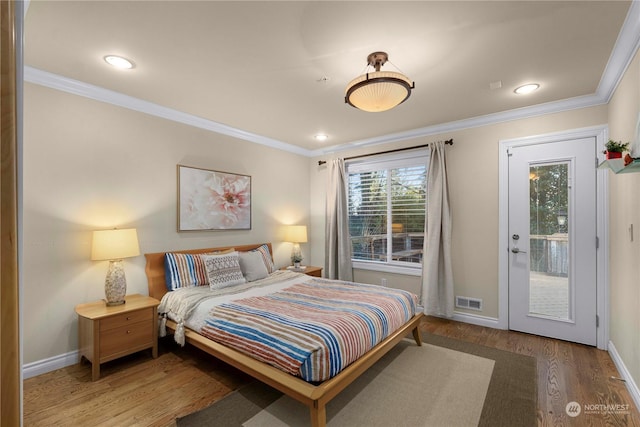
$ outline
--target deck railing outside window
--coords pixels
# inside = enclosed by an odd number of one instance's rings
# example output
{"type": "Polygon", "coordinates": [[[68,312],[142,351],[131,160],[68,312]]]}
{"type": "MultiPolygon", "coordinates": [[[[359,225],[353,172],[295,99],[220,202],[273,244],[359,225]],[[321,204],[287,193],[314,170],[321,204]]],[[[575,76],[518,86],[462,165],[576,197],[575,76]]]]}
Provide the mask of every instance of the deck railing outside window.
{"type": "Polygon", "coordinates": [[[568,237],[567,233],[556,233],[549,235],[530,235],[530,241],[531,263],[530,267],[531,271],[540,272],[552,275],[566,277],[568,276],[569,258],[569,254],[568,237]]]}
{"type": "MultiPolygon", "coordinates": [[[[422,261],[424,238],[424,233],[419,232],[415,233],[392,233],[392,250],[390,260],[393,261],[415,263],[421,263],[422,261]]],[[[387,262],[388,258],[387,255],[387,235],[381,234],[380,235],[360,236],[352,237],[353,259],[372,261],[387,262]]]]}

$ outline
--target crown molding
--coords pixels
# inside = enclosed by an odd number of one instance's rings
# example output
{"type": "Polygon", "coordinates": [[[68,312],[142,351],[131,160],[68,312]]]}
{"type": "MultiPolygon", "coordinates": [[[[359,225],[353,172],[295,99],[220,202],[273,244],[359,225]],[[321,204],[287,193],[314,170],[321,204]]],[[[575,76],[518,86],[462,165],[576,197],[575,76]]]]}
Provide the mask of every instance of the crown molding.
{"type": "Polygon", "coordinates": [[[249,132],[220,123],[97,86],[27,66],[24,67],[24,81],[114,105],[240,139],[308,157],[315,157],[362,147],[372,146],[478,127],[555,113],[600,105],[608,103],[640,45],[640,2],[632,1],[630,7],[595,94],[587,95],[455,121],[350,142],[313,151],[277,140],[249,132]]]}
{"type": "Polygon", "coordinates": [[[346,144],[313,151],[313,156],[319,156],[366,146],[372,146],[450,132],[479,127],[555,113],[605,104],[606,100],[595,94],[578,97],[500,112],[426,127],[356,141],[346,144]]]}
{"type": "Polygon", "coordinates": [[[97,86],[28,66],[24,66],[24,81],[46,87],[114,105],[221,134],[309,157],[319,156],[368,146],[372,146],[471,128],[575,109],[583,108],[606,103],[606,99],[597,95],[590,95],[542,104],[456,121],[360,140],[312,151],[277,140],[252,133],[207,119],[97,86]]]}
{"type": "Polygon", "coordinates": [[[191,126],[240,139],[305,156],[310,156],[310,151],[297,146],[249,132],[210,120],[127,95],[87,83],[28,66],[24,66],[24,81],[95,100],[107,103],[191,126]]]}
{"type": "Polygon", "coordinates": [[[600,81],[597,92],[608,103],[623,76],[634,57],[640,45],[640,2],[636,1],[632,1],[630,7],[611,54],[600,81]]]}

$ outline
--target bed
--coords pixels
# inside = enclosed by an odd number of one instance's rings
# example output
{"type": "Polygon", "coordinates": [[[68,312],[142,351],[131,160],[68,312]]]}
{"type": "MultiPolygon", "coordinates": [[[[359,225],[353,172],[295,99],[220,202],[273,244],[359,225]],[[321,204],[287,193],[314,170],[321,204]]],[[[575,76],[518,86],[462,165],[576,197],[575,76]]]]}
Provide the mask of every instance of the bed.
{"type": "MultiPolygon", "coordinates": [[[[326,404],[399,342],[411,331],[417,345],[422,345],[418,327],[423,313],[411,313],[408,320],[398,328],[389,332],[387,336],[370,350],[329,379],[319,382],[309,382],[250,356],[241,351],[215,341],[187,327],[182,330],[180,323],[166,318],[162,321],[169,333],[175,334],[178,329],[184,336],[184,341],[233,366],[304,404],[310,409],[311,425],[315,427],[326,426],[326,404]]],[[[165,252],[145,254],[146,260],[146,272],[148,280],[149,295],[159,300],[168,292],[165,270],[165,252]]],[[[223,253],[229,250],[244,252],[254,251],[262,247],[267,247],[272,254],[271,244],[267,243],[258,244],[189,250],[172,251],[172,253],[185,254],[223,253]]]]}

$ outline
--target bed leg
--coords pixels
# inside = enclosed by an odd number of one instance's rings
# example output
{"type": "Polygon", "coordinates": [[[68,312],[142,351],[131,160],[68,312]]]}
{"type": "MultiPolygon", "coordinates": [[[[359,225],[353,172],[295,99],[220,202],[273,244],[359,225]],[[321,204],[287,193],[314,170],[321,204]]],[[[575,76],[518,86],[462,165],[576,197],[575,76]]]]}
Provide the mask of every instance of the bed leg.
{"type": "Polygon", "coordinates": [[[326,427],[326,405],[322,404],[317,401],[314,401],[312,406],[310,406],[311,423],[312,427],[326,427]]]}
{"type": "Polygon", "coordinates": [[[418,327],[415,327],[412,332],[413,332],[413,336],[415,341],[418,346],[422,346],[422,344],[420,332],[418,327]]]}

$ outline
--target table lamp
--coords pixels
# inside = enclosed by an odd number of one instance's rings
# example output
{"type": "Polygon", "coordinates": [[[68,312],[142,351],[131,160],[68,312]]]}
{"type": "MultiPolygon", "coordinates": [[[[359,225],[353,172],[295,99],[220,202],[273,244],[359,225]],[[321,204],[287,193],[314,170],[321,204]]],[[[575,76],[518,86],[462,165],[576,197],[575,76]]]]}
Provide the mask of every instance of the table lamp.
{"type": "Polygon", "coordinates": [[[291,259],[292,263],[295,267],[299,267],[302,257],[301,249],[299,243],[303,243],[307,242],[307,227],[303,225],[290,225],[285,228],[284,240],[288,242],[292,242],[293,246],[291,255],[291,259]]]}
{"type": "Polygon", "coordinates": [[[116,229],[96,231],[93,232],[92,252],[91,260],[109,260],[110,262],[105,281],[105,297],[107,306],[111,306],[120,305],[125,303],[126,288],[126,282],[125,273],[122,264],[122,258],[134,257],[140,255],[136,229],[116,229]]]}

